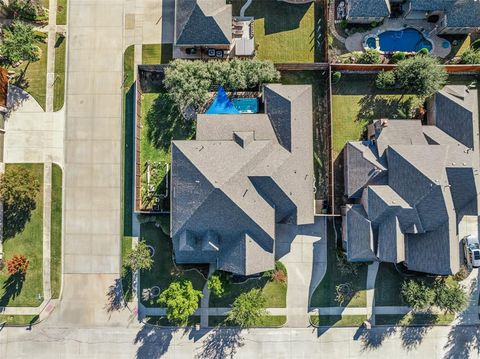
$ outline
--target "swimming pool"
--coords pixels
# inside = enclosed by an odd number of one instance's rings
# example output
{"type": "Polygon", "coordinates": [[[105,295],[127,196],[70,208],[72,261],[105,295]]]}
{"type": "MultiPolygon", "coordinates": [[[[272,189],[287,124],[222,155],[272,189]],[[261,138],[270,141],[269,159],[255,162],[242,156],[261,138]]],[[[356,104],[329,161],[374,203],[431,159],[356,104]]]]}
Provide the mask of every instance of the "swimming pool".
{"type": "Polygon", "coordinates": [[[258,99],[256,98],[233,98],[232,101],[235,108],[241,113],[258,113],[258,99]]]}
{"type": "Polygon", "coordinates": [[[413,28],[407,28],[400,30],[390,30],[382,32],[378,35],[378,42],[376,36],[371,35],[366,39],[365,44],[367,48],[376,48],[383,52],[392,52],[396,51],[411,52],[417,52],[424,48],[431,52],[432,48],[432,42],[425,38],[421,32],[413,28]]]}

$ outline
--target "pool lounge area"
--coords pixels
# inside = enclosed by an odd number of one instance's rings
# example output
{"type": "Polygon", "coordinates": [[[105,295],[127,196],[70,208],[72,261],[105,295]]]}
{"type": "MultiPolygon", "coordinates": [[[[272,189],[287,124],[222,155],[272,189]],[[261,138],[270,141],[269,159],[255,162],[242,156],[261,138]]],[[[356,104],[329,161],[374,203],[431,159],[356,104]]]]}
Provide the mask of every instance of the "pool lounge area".
{"type": "Polygon", "coordinates": [[[223,87],[219,87],[218,91],[213,101],[210,105],[205,113],[208,114],[242,114],[259,113],[259,99],[256,97],[235,97],[230,99],[227,94],[223,87]]]}

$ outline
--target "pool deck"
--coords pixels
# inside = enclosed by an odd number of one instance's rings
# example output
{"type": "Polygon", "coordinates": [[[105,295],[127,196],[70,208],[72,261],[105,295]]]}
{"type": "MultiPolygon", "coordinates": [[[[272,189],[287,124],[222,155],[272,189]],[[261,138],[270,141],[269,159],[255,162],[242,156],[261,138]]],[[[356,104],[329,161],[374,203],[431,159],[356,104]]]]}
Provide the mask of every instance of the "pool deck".
{"type": "Polygon", "coordinates": [[[358,51],[364,51],[363,44],[364,37],[369,34],[374,34],[376,35],[382,32],[390,30],[400,30],[406,27],[412,27],[422,32],[425,37],[432,42],[433,45],[432,54],[437,57],[444,58],[451,52],[451,46],[445,49],[442,45],[445,40],[434,33],[434,24],[428,22],[423,20],[409,20],[401,18],[395,19],[387,18],[381,26],[378,27],[365,32],[357,33],[348,36],[345,42],[345,46],[349,52],[358,51]]]}

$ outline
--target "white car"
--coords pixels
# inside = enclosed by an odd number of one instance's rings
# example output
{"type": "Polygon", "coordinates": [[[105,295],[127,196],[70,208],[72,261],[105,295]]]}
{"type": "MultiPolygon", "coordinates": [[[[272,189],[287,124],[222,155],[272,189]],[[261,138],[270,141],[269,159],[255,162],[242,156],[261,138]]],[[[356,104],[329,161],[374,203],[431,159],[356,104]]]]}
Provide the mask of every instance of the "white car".
{"type": "Polygon", "coordinates": [[[470,236],[466,236],[463,240],[464,244],[465,257],[469,265],[475,268],[480,266],[480,246],[479,241],[477,236],[469,235],[470,236]]]}

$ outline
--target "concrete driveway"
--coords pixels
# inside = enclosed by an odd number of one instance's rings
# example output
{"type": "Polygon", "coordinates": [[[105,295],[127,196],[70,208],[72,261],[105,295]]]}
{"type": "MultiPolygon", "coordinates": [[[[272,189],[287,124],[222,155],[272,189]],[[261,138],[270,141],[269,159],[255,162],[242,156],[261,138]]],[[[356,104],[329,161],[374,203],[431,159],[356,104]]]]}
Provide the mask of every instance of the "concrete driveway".
{"type": "Polygon", "coordinates": [[[277,226],[276,255],[286,266],[288,274],[287,307],[287,327],[305,328],[309,326],[309,301],[311,294],[320,282],[324,275],[326,270],[327,255],[326,244],[326,217],[315,217],[315,224],[302,226],[282,225],[277,226]]]}

